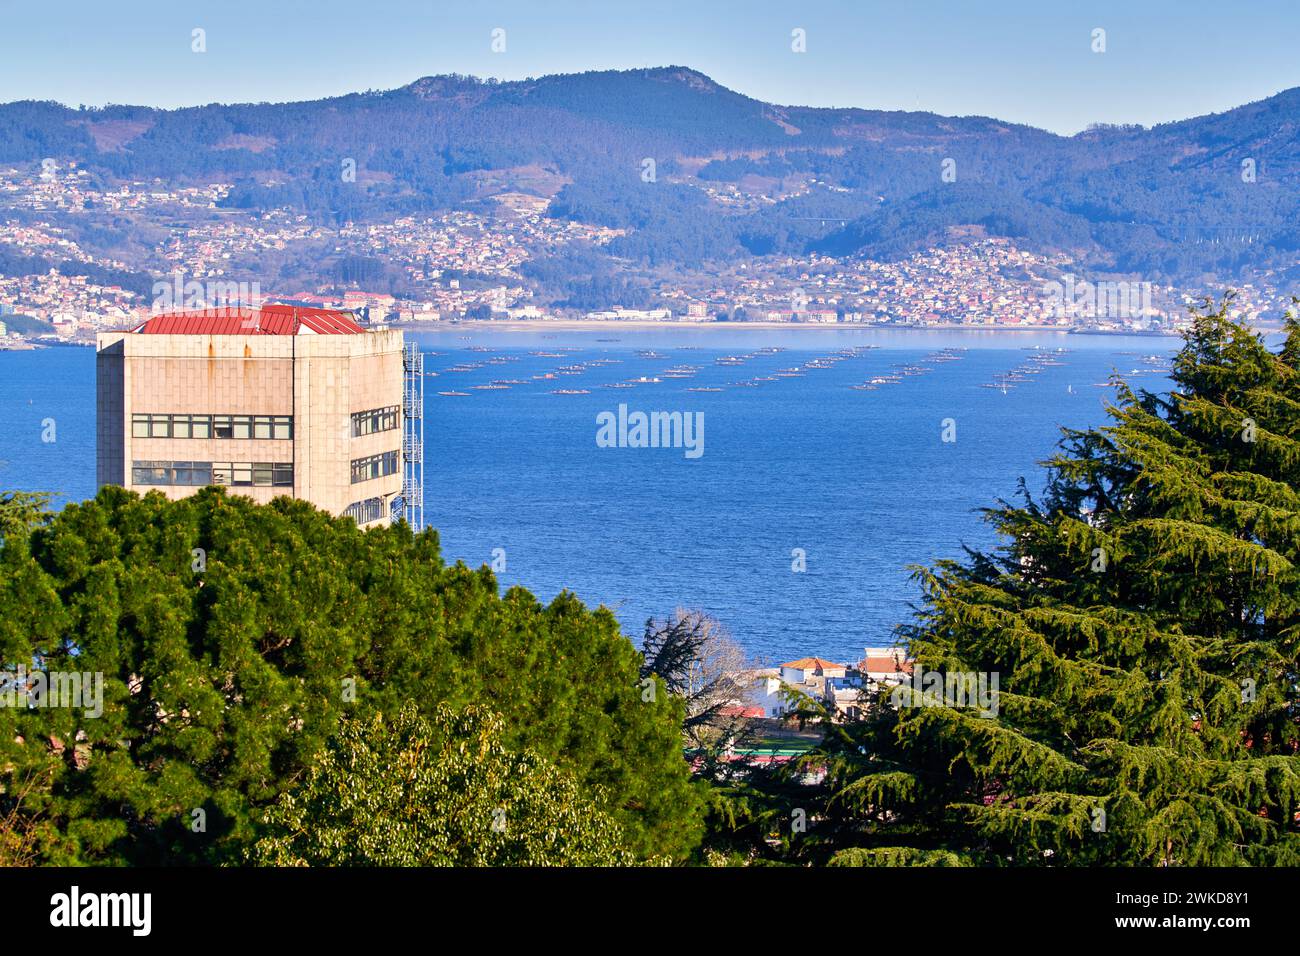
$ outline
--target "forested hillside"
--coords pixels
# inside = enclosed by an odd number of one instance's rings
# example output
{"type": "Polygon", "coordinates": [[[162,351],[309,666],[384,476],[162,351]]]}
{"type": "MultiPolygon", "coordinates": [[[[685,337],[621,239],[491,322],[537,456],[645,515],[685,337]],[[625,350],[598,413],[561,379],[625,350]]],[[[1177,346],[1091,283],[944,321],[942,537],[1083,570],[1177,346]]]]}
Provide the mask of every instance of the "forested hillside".
{"type": "Polygon", "coordinates": [[[655,264],[813,250],[887,258],[905,255],[957,225],[977,225],[1041,251],[1070,251],[1091,268],[1140,273],[1152,280],[1233,274],[1249,261],[1256,267],[1289,266],[1300,243],[1300,155],[1297,145],[1298,89],[1220,114],[1144,128],[1098,128],[1069,138],[988,118],[770,105],[726,89],[694,70],[670,67],[499,82],[456,76],[428,77],[402,88],[300,103],[215,105],[169,111],[129,106],[81,109],[27,101],[0,106],[0,163],[76,160],[99,177],[232,182],[227,205],[255,209],[286,205],[324,221],[361,220],[450,208],[483,197],[487,171],[495,189],[514,188],[553,197],[550,215],[635,229],[609,249],[613,255],[655,264]],[[733,186],[751,203],[721,204],[706,190],[733,186]],[[349,158],[357,164],[356,182],[345,181],[339,170],[349,158]]]}

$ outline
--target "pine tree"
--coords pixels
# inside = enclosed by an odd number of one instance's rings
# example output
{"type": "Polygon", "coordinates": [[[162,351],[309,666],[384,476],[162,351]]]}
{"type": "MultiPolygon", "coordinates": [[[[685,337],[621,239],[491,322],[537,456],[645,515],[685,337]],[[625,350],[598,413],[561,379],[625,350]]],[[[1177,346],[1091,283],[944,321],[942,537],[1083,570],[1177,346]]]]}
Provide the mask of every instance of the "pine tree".
{"type": "Polygon", "coordinates": [[[25,522],[0,545],[0,675],[23,666],[103,675],[102,714],[78,707],[0,709],[0,852],[48,863],[236,863],[260,836],[260,814],[306,773],[345,719],[396,713],[412,701],[423,717],[485,704],[501,718],[501,745],[513,754],[531,753],[568,777],[615,822],[623,847],[640,859],[685,859],[698,841],[700,806],[680,742],[682,703],[670,693],[643,694],[640,655],[607,608],[591,610],[566,591],[545,605],[520,587],[501,594],[490,570],[443,564],[434,530],[415,535],[404,525],[363,532],[352,522],[284,497],[264,506],[211,487],[179,501],[106,487],[91,501],[71,504],[50,521],[25,522]]]}
{"type": "Polygon", "coordinates": [[[921,675],[946,677],[948,693],[881,692],[865,720],[832,729],[822,752],[810,759],[829,769],[815,824],[795,857],[853,865],[1294,865],[1300,862],[1300,728],[1296,727],[1300,613],[1300,321],[1289,315],[1280,351],[1227,317],[1228,300],[1199,310],[1172,369],[1173,390],[1164,396],[1133,390],[1116,378],[1118,397],[1103,428],[1065,431],[1040,502],[1021,485],[1021,503],[1000,502],[986,514],[1004,541],[998,549],[916,571],[924,601],[902,635],[921,675]],[[954,693],[960,674],[997,680],[996,706],[983,713],[954,693]]]}

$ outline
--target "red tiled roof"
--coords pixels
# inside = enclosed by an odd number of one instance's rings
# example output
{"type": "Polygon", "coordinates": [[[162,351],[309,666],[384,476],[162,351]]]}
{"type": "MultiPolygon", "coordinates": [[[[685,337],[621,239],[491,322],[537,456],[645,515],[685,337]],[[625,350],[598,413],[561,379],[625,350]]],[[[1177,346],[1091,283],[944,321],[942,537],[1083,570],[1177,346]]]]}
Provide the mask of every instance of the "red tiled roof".
{"type": "Polygon", "coordinates": [[[869,657],[860,663],[860,668],[868,673],[894,673],[899,672],[912,673],[912,661],[899,658],[897,662],[892,658],[869,657]]]}
{"type": "Polygon", "coordinates": [[[816,657],[805,657],[780,665],[784,668],[804,670],[844,669],[845,665],[816,657]]]}
{"type": "Polygon", "coordinates": [[[351,313],[335,310],[284,305],[267,305],[260,308],[240,307],[224,307],[156,315],[130,331],[137,333],[148,334],[236,335],[264,334],[273,335],[326,334],[361,334],[366,331],[357,324],[351,313]]]}

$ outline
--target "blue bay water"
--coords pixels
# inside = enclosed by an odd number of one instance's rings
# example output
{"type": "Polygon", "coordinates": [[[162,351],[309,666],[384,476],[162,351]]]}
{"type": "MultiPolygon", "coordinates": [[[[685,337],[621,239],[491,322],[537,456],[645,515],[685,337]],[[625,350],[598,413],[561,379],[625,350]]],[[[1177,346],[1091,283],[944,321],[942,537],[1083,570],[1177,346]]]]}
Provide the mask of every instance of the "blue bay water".
{"type": "MultiPolygon", "coordinates": [[[[615,611],[629,636],[638,640],[646,618],[687,606],[714,613],[755,657],[773,663],[808,654],[850,661],[867,645],[887,644],[919,596],[906,567],[996,544],[978,509],[1015,495],[1020,476],[1037,494],[1061,428],[1102,424],[1110,388],[1095,387],[1114,371],[1143,370],[1129,381],[1156,390],[1168,385],[1139,356],[1173,354],[1178,339],[1049,334],[802,329],[508,330],[455,326],[416,337],[428,355],[426,386],[426,522],[439,530],[445,558],[479,566],[504,549],[503,586],[523,585],[546,601],[564,588],[615,611]],[[624,402],[629,410],[704,413],[704,454],[691,460],[681,448],[601,448],[596,444],[597,415],[624,402]],[[980,386],[1024,363],[1033,347],[1070,350],[1007,392],[980,386]],[[932,364],[933,370],[867,391],[848,386],[916,364],[941,348],[963,348],[961,360],[932,364]],[[866,344],[879,346],[821,369],[751,387],[730,385],[866,344]],[[692,379],[662,378],[676,364],[701,367],[692,379]],[[753,354],[741,367],[714,364],[720,356],[753,354]],[[474,389],[497,380],[524,381],[505,390],[474,389]],[[603,385],[644,377],[661,380],[617,389],[603,385]],[[795,548],[806,554],[806,572],[792,571],[795,548]],[[944,419],[955,421],[956,441],[943,442],[944,419]],[[587,366],[579,375],[558,375],[560,366],[587,366]],[[556,395],[554,389],[589,390],[589,394],[556,395]]],[[[0,352],[0,488],[56,491],[66,502],[94,494],[94,355],[91,349],[55,348],[32,352],[0,352]],[[41,441],[46,418],[55,420],[56,441],[41,441]]]]}

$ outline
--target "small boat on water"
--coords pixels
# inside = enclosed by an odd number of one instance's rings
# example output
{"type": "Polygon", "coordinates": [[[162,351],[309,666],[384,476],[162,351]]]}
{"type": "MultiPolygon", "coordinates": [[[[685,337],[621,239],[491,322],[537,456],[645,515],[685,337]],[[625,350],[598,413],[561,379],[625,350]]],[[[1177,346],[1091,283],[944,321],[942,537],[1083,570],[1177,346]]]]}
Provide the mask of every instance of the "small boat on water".
{"type": "Polygon", "coordinates": [[[590,394],[590,391],[586,389],[557,389],[551,391],[551,394],[560,395],[583,395],[590,394]]]}
{"type": "Polygon", "coordinates": [[[437,394],[450,397],[471,397],[469,392],[453,391],[439,391],[437,394]]]}

